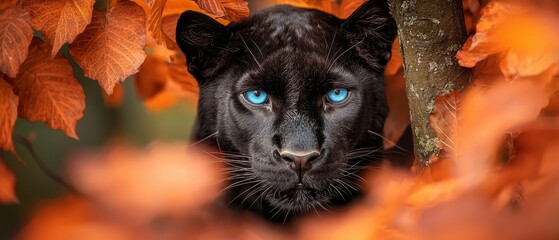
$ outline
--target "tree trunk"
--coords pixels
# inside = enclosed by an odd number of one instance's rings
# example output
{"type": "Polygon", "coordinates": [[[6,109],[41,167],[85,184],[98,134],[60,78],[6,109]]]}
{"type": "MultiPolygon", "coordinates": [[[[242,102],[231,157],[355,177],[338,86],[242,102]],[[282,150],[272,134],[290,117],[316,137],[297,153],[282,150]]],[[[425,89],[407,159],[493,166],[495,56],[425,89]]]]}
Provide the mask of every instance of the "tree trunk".
{"type": "Polygon", "coordinates": [[[432,157],[438,155],[439,150],[435,145],[437,138],[429,123],[429,117],[434,107],[434,100],[437,96],[446,94],[453,91],[460,91],[468,84],[470,77],[469,71],[459,66],[455,55],[467,38],[461,0],[388,0],[391,13],[397,22],[400,41],[400,49],[403,60],[403,66],[412,127],[416,160],[415,166],[420,170],[428,166],[432,157]]]}

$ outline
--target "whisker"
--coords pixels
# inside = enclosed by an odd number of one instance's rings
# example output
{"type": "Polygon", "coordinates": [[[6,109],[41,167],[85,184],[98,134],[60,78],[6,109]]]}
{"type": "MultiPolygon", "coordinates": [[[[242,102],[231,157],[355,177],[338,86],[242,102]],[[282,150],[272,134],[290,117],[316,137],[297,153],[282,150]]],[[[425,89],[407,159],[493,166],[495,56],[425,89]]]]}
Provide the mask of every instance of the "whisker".
{"type": "Polygon", "coordinates": [[[339,191],[337,187],[331,183],[330,182],[329,187],[333,188],[334,191],[338,193],[338,194],[344,201],[346,200],[343,194],[339,191]]]}
{"type": "MultiPolygon", "coordinates": [[[[246,200],[247,200],[253,195],[261,190],[262,185],[259,184],[254,186],[259,186],[256,188],[248,194],[245,197],[241,202],[241,208],[246,200]]],[[[253,205],[251,204],[249,208],[253,205]]]]}
{"type": "Polygon", "coordinates": [[[284,217],[283,224],[285,224],[285,222],[286,222],[290,212],[290,207],[291,209],[292,205],[291,203],[288,209],[287,207],[287,211],[284,217]]]}
{"type": "Polygon", "coordinates": [[[318,201],[316,203],[324,210],[330,213],[332,212],[324,206],[318,201]]]}
{"type": "Polygon", "coordinates": [[[327,72],[329,71],[339,58],[343,56],[344,54],[348,52],[354,48],[362,42],[364,41],[362,40],[361,40],[344,51],[335,58],[330,65],[327,70],[327,72]]]}
{"type": "MultiPolygon", "coordinates": [[[[329,48],[327,54],[326,62],[328,63],[330,58],[330,54],[334,44],[334,40],[335,41],[338,29],[336,29],[333,36],[332,40],[329,46],[329,48]]],[[[327,46],[328,48],[328,45],[327,46]]]]}
{"type": "Polygon", "coordinates": [[[391,144],[392,144],[397,148],[407,153],[408,151],[405,149],[397,145],[397,144],[386,138],[380,134],[375,132],[371,130],[368,130],[368,132],[374,135],[379,137],[388,142],[391,144]]]}
{"type": "Polygon", "coordinates": [[[234,183],[230,185],[221,191],[218,195],[222,193],[227,190],[231,189],[235,187],[238,187],[243,185],[257,183],[258,181],[258,180],[254,178],[248,178],[234,183]]]}
{"type": "Polygon", "coordinates": [[[257,64],[261,70],[264,70],[262,65],[261,64],[257,59],[251,50],[248,46],[246,42],[241,34],[239,34],[240,37],[244,45],[248,51],[251,55],[254,60],[257,64]]]}
{"type": "MultiPolygon", "coordinates": [[[[335,182],[339,183],[341,187],[344,187],[340,190],[344,191],[342,190],[346,190],[343,192],[347,191],[350,196],[354,196],[353,195],[350,189],[348,188],[347,187],[344,183],[345,182],[338,180],[340,179],[334,179],[335,182]]],[[[353,188],[356,192],[357,190],[353,188]]]]}
{"type": "Polygon", "coordinates": [[[355,173],[353,173],[349,171],[342,169],[340,170],[345,173],[342,177],[351,177],[361,181],[364,183],[368,183],[364,178],[355,173]]]}
{"type": "Polygon", "coordinates": [[[380,147],[378,148],[366,151],[360,150],[362,151],[357,151],[348,153],[347,155],[348,159],[352,159],[364,157],[374,153],[376,153],[382,150],[382,147],[380,147]],[[360,155],[357,155],[358,154],[360,155]]]}
{"type": "Polygon", "coordinates": [[[211,138],[212,137],[217,135],[218,133],[218,131],[217,131],[213,133],[194,143],[192,143],[189,145],[188,146],[188,147],[192,147],[197,145],[198,144],[211,138]]]}
{"type": "Polygon", "coordinates": [[[255,42],[252,38],[249,38],[249,39],[257,48],[261,56],[262,57],[263,57],[263,53],[261,49],[255,42]]]}
{"type": "Polygon", "coordinates": [[[257,198],[253,201],[249,207],[249,210],[259,199],[261,200],[272,190],[272,186],[269,184],[265,182],[264,181],[264,186],[262,187],[266,188],[265,190],[261,192],[257,198]]]}
{"type": "MultiPolygon", "coordinates": [[[[256,184],[252,186],[245,190],[239,194],[229,202],[226,206],[228,206],[232,203],[237,199],[247,192],[253,190],[255,188],[257,189],[259,186],[259,184],[256,184]]],[[[242,204],[241,202],[241,206],[242,208],[242,204]]],[[[243,201],[244,203],[244,200],[243,201]]]]}
{"type": "Polygon", "coordinates": [[[270,219],[275,219],[276,216],[282,211],[283,211],[282,209],[276,206],[272,206],[272,210],[269,212],[271,213],[275,211],[275,212],[270,219]]]}

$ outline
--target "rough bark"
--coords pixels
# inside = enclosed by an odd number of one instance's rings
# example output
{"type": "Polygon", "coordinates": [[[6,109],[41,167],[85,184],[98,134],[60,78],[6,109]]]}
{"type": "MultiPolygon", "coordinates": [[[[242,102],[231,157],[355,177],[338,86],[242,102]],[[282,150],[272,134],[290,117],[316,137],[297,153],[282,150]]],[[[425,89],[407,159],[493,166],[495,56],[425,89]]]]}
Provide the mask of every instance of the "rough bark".
{"type": "Polygon", "coordinates": [[[416,159],[415,165],[421,170],[429,165],[432,156],[437,156],[439,150],[435,145],[437,138],[429,123],[429,116],[433,109],[435,96],[447,94],[452,91],[461,91],[469,81],[470,75],[468,70],[459,66],[455,57],[456,52],[460,49],[467,36],[465,27],[461,0],[389,0],[390,10],[397,23],[400,40],[400,49],[403,60],[404,73],[406,80],[406,87],[410,110],[411,123],[413,134],[416,159]]]}

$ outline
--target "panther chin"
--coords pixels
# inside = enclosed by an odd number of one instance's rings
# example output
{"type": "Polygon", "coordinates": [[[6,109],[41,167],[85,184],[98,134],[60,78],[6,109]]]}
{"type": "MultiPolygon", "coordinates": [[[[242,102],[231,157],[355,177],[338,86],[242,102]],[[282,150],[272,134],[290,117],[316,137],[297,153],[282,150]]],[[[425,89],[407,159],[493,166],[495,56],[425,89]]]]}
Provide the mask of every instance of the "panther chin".
{"type": "Polygon", "coordinates": [[[298,183],[293,187],[286,190],[282,191],[272,194],[266,196],[266,200],[274,207],[287,212],[290,212],[290,214],[299,214],[315,210],[325,210],[327,206],[329,206],[333,196],[330,195],[323,191],[318,190],[305,186],[304,184],[298,183]]]}

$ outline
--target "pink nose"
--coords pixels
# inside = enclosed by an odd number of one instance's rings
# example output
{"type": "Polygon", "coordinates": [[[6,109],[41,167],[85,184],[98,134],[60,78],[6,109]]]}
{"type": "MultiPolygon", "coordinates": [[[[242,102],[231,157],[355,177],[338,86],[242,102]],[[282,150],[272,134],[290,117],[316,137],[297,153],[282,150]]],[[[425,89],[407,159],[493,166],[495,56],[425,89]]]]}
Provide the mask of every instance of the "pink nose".
{"type": "Polygon", "coordinates": [[[320,152],[315,150],[306,152],[295,152],[284,150],[279,153],[283,160],[290,162],[291,169],[295,171],[298,176],[300,181],[302,181],[303,175],[311,168],[311,163],[315,160],[320,156],[320,152]]]}

